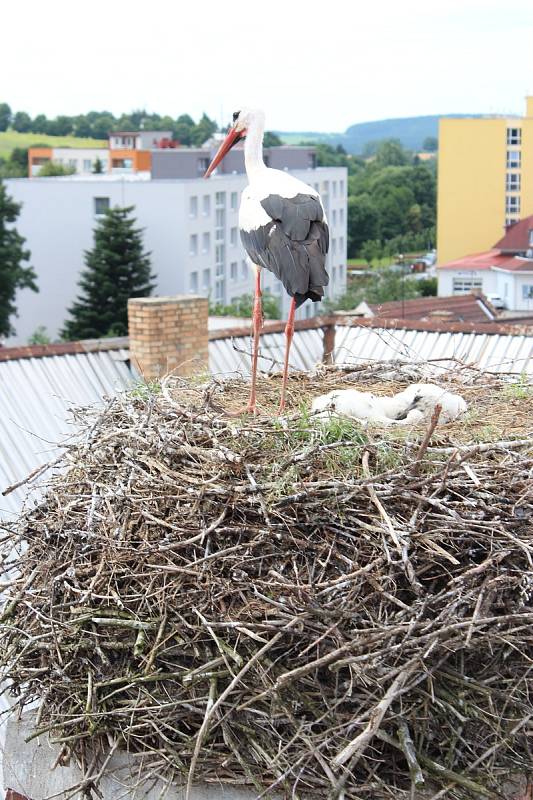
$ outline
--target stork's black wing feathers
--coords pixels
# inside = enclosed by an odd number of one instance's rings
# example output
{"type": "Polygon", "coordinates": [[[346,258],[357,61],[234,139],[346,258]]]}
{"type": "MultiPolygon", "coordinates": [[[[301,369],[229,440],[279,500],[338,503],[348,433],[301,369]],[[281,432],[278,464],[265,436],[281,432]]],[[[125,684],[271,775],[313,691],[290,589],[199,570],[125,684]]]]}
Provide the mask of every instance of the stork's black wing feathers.
{"type": "Polygon", "coordinates": [[[307,298],[317,302],[324,296],[324,288],[330,281],[324,265],[329,246],[329,232],[319,198],[312,195],[299,194],[292,198],[286,198],[273,193],[259,202],[272,221],[263,226],[249,231],[241,230],[241,238],[244,247],[253,262],[270,270],[280,279],[288,293],[296,299],[296,306],[301,305],[307,298]]]}

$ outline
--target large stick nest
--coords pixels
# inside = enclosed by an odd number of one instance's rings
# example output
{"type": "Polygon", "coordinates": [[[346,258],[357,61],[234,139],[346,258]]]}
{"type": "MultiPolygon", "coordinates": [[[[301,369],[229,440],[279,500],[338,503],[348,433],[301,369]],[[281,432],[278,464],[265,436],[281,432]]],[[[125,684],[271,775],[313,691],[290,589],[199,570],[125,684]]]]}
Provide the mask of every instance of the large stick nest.
{"type": "MultiPolygon", "coordinates": [[[[67,449],[62,470],[49,480],[44,499],[24,513],[4,542],[10,589],[3,611],[0,646],[3,671],[20,706],[39,700],[37,730],[64,744],[64,754],[87,766],[96,749],[104,755],[112,746],[148,754],[153,772],[176,781],[199,780],[253,785],[261,796],[356,798],[397,797],[417,786],[457,797],[492,796],[508,771],[527,771],[531,765],[533,576],[532,450],[525,433],[531,412],[531,389],[463,371],[445,385],[462,392],[472,405],[468,419],[438,428],[430,439],[427,429],[364,429],[351,422],[314,423],[304,409],[314,395],[342,385],[393,393],[407,383],[369,369],[344,374],[333,369],[313,377],[297,377],[290,381],[291,412],[284,423],[273,415],[233,418],[216,409],[244,400],[245,386],[237,380],[224,386],[176,383],[138,389],[109,401],[103,412],[79,411],[82,433],[67,449]]],[[[259,397],[266,408],[278,398],[279,378],[261,383],[259,397]]]]}

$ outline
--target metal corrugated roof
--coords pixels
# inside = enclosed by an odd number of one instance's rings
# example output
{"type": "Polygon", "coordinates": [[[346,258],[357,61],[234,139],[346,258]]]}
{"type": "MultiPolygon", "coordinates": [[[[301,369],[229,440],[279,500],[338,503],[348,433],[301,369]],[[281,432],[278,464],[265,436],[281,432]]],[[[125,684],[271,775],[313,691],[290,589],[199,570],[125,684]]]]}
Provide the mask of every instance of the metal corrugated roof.
{"type": "Polygon", "coordinates": [[[419,331],[415,330],[361,327],[357,326],[336,327],[336,338],[335,361],[351,363],[372,360],[391,360],[401,358],[418,362],[422,362],[434,359],[450,359],[450,367],[455,359],[488,371],[533,374],[533,335],[529,334],[506,335],[502,334],[460,333],[441,331],[419,331]]]}
{"type": "MultiPolygon", "coordinates": [[[[251,354],[252,342],[250,336],[236,336],[229,338],[219,338],[209,342],[209,357],[210,371],[216,375],[224,375],[235,373],[247,375],[251,369],[251,354]]],[[[322,360],[323,348],[323,335],[320,329],[295,331],[290,357],[290,366],[297,370],[309,370],[322,360]]],[[[259,369],[264,372],[276,372],[282,369],[284,359],[285,343],[285,337],[283,332],[277,333],[267,333],[261,336],[260,346],[259,369]]]]}
{"type": "MultiPolygon", "coordinates": [[[[114,346],[81,353],[79,345],[74,351],[30,357],[27,353],[0,360],[0,491],[23,478],[42,464],[53,460],[57,453],[57,443],[74,431],[69,421],[69,408],[100,403],[105,396],[111,396],[132,384],[136,378],[128,362],[129,353],[123,346],[127,340],[117,340],[114,346]]],[[[432,359],[458,360],[490,371],[533,374],[533,334],[508,334],[417,329],[411,323],[402,328],[393,325],[378,327],[372,321],[361,324],[336,325],[335,361],[347,363],[403,359],[422,362],[432,359]]],[[[209,343],[210,370],[214,375],[227,376],[234,374],[248,375],[250,371],[251,338],[236,330],[233,336],[213,338],[209,343]]],[[[293,370],[310,370],[323,360],[323,332],[320,327],[295,331],[290,362],[293,370]]],[[[282,330],[265,333],[261,338],[259,366],[263,372],[277,372],[282,368],[285,344],[282,330]]],[[[24,487],[0,499],[0,518],[5,518],[18,512],[27,491],[24,487]]]]}
{"type": "MultiPolygon", "coordinates": [[[[122,349],[80,354],[69,354],[36,358],[17,359],[0,362],[0,492],[21,479],[42,464],[54,459],[58,452],[57,443],[74,431],[68,422],[69,408],[100,403],[105,396],[112,396],[132,383],[134,378],[127,361],[128,351],[122,349]]],[[[7,518],[18,511],[26,493],[26,489],[20,489],[3,498],[0,494],[0,518],[7,518]]]]}

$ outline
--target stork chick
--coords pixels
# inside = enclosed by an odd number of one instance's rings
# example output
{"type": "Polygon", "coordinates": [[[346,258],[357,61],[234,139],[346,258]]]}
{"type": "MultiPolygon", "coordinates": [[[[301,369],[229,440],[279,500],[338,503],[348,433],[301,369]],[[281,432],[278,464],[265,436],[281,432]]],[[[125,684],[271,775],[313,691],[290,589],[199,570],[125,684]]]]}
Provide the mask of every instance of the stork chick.
{"type": "Polygon", "coordinates": [[[334,390],[313,400],[311,409],[319,419],[329,419],[333,417],[347,417],[366,423],[375,423],[386,426],[397,425],[410,425],[430,418],[437,404],[441,406],[440,421],[444,423],[451,422],[467,410],[467,404],[461,396],[449,392],[434,384],[413,384],[403,391],[391,397],[380,397],[370,393],[365,393],[354,389],[334,390]]]}

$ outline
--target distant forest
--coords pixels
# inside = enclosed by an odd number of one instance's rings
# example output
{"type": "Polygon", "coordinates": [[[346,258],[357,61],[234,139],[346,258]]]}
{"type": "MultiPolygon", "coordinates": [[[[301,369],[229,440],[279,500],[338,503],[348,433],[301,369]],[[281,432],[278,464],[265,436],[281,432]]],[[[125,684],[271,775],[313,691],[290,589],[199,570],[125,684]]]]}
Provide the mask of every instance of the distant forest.
{"type": "Polygon", "coordinates": [[[107,139],[109,132],[122,130],[127,131],[135,131],[143,128],[149,130],[170,130],[175,140],[186,146],[199,146],[218,130],[218,124],[204,113],[197,123],[189,114],[182,114],[176,118],[149,113],[144,110],[137,110],[117,117],[108,111],[91,111],[86,114],[73,116],[61,115],[49,119],[45,114],[39,114],[33,118],[26,111],[13,111],[8,103],[0,102],[0,132],[12,129],[21,133],[33,133],[57,136],[66,136],[70,135],[81,138],[107,139]]]}

